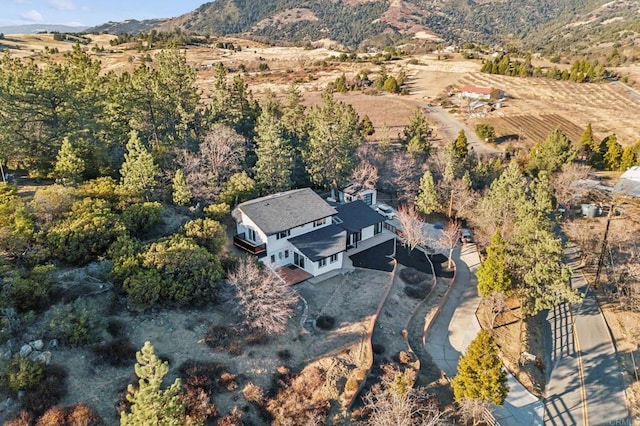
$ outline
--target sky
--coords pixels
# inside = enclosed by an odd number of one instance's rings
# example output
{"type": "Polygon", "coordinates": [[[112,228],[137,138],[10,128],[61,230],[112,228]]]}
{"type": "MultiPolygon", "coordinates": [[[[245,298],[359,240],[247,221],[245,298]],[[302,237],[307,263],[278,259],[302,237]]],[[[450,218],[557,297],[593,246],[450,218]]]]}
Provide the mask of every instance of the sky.
{"type": "Polygon", "coordinates": [[[166,18],[175,17],[191,11],[210,0],[70,0],[0,0],[0,26],[8,26],[30,24],[56,24],[78,26],[94,26],[110,21],[122,21],[128,19],[139,19],[166,18]]]}

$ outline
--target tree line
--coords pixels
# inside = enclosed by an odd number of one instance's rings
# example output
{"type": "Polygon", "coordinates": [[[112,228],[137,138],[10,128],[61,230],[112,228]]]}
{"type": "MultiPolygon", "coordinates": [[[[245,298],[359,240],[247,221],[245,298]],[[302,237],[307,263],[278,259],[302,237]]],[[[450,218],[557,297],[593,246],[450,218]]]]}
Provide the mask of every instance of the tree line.
{"type": "Polygon", "coordinates": [[[558,80],[579,82],[579,83],[600,81],[604,79],[616,76],[608,70],[596,60],[590,62],[587,58],[573,61],[569,70],[561,70],[556,66],[546,69],[539,67],[534,67],[531,62],[531,55],[527,54],[524,61],[514,60],[508,54],[504,54],[491,59],[484,60],[481,68],[481,72],[501,75],[525,77],[544,77],[558,80]]]}

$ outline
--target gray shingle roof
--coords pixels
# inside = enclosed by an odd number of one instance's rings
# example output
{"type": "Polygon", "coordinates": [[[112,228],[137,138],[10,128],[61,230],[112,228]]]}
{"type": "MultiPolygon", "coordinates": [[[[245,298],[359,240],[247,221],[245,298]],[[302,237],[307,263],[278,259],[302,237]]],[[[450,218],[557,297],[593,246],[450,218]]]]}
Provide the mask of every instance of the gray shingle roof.
{"type": "Polygon", "coordinates": [[[264,232],[269,236],[323,218],[337,214],[336,210],[328,204],[310,188],[303,188],[279,193],[255,199],[239,204],[236,208],[248,217],[264,232]]]}
{"type": "Polygon", "coordinates": [[[308,233],[287,240],[292,244],[309,259],[314,262],[345,250],[346,248],[346,231],[335,225],[329,225],[308,233]]]}
{"type": "Polygon", "coordinates": [[[367,227],[368,227],[384,221],[385,218],[361,200],[357,200],[355,201],[336,206],[338,217],[343,221],[337,225],[352,233],[357,232],[367,227]]]}

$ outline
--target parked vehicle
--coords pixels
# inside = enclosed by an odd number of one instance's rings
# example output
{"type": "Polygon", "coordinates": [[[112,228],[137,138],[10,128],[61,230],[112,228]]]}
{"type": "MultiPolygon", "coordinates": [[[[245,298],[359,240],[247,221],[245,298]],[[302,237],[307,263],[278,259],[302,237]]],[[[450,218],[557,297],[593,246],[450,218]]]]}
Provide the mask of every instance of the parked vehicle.
{"type": "Polygon", "coordinates": [[[461,229],[460,234],[461,235],[460,239],[462,243],[472,243],[473,241],[473,234],[471,230],[466,228],[462,228],[464,229],[461,229]]]}
{"type": "Polygon", "coordinates": [[[394,209],[387,205],[382,203],[379,203],[375,209],[376,211],[387,219],[392,219],[396,217],[396,214],[394,209]]]}

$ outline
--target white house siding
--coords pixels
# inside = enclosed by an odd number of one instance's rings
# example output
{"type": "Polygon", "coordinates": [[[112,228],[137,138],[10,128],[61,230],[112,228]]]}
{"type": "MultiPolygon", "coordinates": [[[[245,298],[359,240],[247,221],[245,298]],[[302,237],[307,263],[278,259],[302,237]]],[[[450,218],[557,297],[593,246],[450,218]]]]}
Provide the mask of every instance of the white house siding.
{"type": "MultiPolygon", "coordinates": [[[[295,249],[288,239],[320,229],[331,224],[331,218],[327,217],[324,224],[314,227],[312,222],[304,225],[290,229],[290,233],[287,237],[278,239],[276,235],[271,235],[264,239],[267,244],[266,248],[267,252],[266,256],[260,259],[271,268],[275,268],[293,263],[293,252],[295,249]],[[285,257],[287,249],[289,252],[289,256],[285,257]]],[[[305,270],[309,271],[306,267],[306,261],[305,264],[305,270]]],[[[312,263],[312,262],[307,259],[307,262],[312,263]]]]}
{"type": "Polygon", "coordinates": [[[373,225],[362,229],[361,233],[362,237],[361,236],[361,241],[364,240],[371,238],[374,236],[375,225],[373,225]]]}
{"type": "Polygon", "coordinates": [[[266,243],[268,239],[266,234],[248,217],[242,213],[242,220],[236,226],[237,234],[245,233],[245,238],[250,241],[254,242],[256,245],[260,245],[266,243]],[[254,241],[249,239],[248,232],[249,229],[253,229],[256,234],[256,240],[254,241]]]}
{"type": "MultiPolygon", "coordinates": [[[[326,259],[326,265],[322,267],[318,266],[320,262],[313,262],[305,257],[305,266],[304,270],[315,276],[338,269],[342,268],[343,262],[343,252],[339,252],[336,262],[331,263],[329,258],[326,259]]],[[[293,256],[292,261],[293,263],[293,256]]]]}

